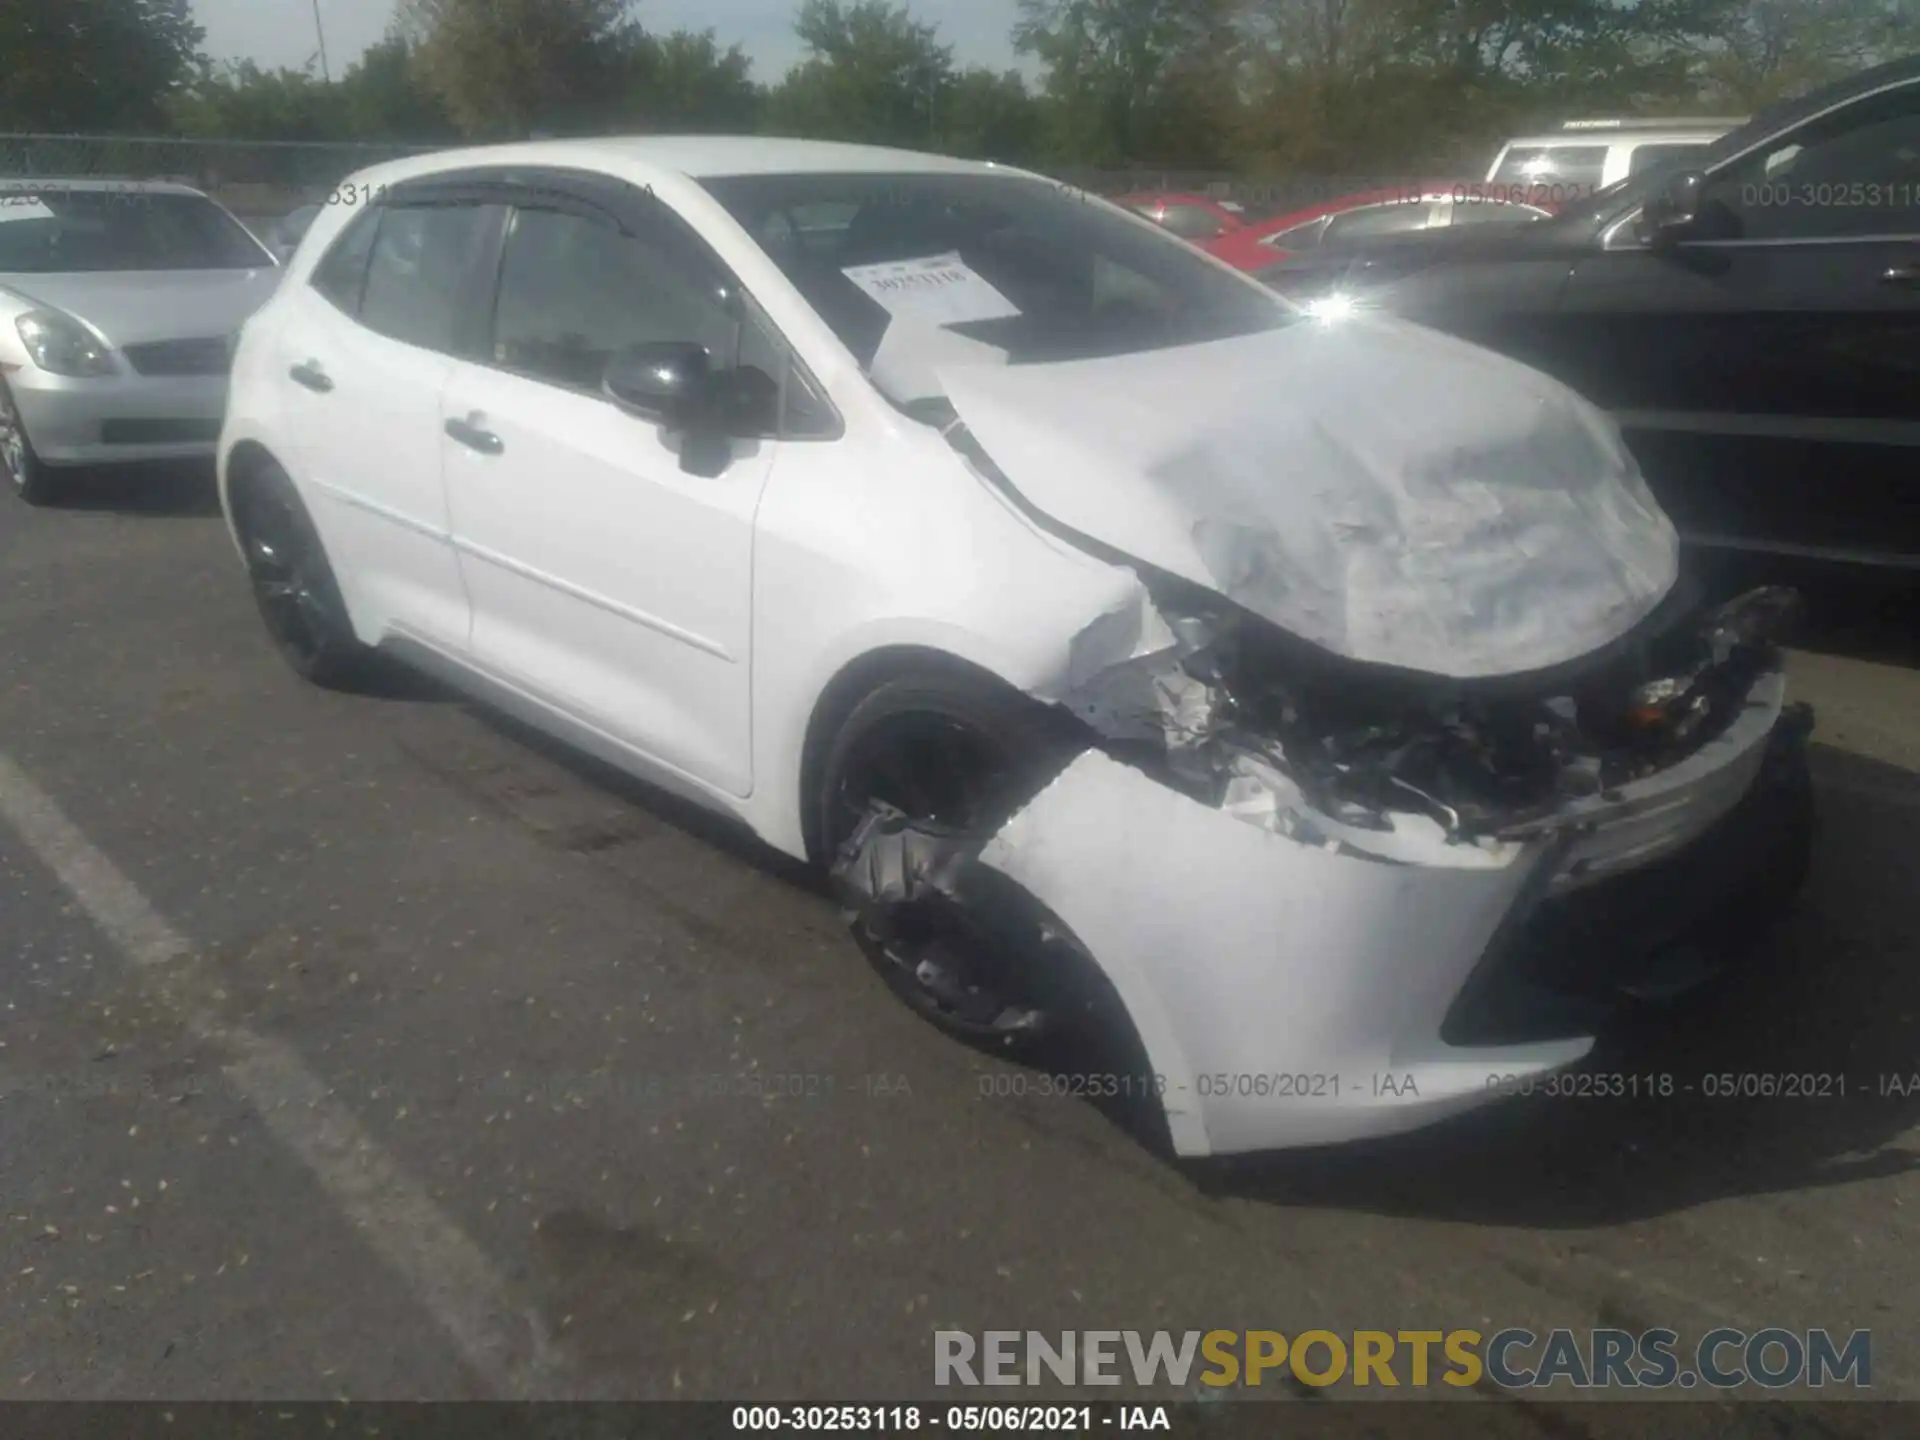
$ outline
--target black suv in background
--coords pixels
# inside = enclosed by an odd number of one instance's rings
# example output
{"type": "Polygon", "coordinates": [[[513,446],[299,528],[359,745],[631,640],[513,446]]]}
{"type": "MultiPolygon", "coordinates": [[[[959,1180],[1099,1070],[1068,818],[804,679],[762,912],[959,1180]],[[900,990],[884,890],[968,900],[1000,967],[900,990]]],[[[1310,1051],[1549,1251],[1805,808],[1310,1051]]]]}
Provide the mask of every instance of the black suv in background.
{"type": "Polygon", "coordinates": [[[1686,538],[1696,546],[1920,570],[1920,57],[1909,56],[1760,114],[1704,151],[1608,188],[1552,218],[1517,227],[1463,227],[1329,247],[1259,271],[1260,279],[1332,320],[1352,305],[1387,310],[1512,355],[1569,383],[1616,416],[1655,490],[1686,538]]]}

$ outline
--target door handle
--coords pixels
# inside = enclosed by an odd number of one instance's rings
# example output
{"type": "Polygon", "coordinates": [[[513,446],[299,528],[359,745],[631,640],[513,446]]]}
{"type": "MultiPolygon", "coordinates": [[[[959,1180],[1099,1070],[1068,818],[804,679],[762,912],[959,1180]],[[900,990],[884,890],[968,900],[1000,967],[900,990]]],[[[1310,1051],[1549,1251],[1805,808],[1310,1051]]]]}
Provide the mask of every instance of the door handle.
{"type": "Polygon", "coordinates": [[[1881,277],[1881,283],[1893,285],[1911,285],[1920,284],[1920,262],[1891,267],[1884,271],[1881,277]]]}
{"type": "Polygon", "coordinates": [[[334,389],[334,383],[316,362],[309,360],[291,368],[289,374],[291,379],[306,388],[317,393],[328,393],[334,389]]]}
{"type": "Polygon", "coordinates": [[[499,436],[467,420],[449,418],[444,425],[445,434],[459,443],[483,455],[498,455],[504,452],[504,444],[499,436]]]}

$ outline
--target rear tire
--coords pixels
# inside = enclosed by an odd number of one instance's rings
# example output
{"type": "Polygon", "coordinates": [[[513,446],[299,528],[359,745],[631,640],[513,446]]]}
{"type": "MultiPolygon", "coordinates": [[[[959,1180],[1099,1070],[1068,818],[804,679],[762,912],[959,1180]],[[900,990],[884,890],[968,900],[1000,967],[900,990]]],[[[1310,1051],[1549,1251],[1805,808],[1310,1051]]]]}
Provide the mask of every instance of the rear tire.
{"type": "Polygon", "coordinates": [[[301,678],[323,688],[354,689],[371,673],[372,651],[358,640],[320,536],[288,475],[276,464],[263,460],[233,482],[232,511],[254,598],[272,640],[285,661],[301,678]]]}
{"type": "Polygon", "coordinates": [[[17,495],[27,504],[42,507],[58,503],[61,489],[56,477],[35,452],[9,389],[0,380],[0,472],[17,495]]]}

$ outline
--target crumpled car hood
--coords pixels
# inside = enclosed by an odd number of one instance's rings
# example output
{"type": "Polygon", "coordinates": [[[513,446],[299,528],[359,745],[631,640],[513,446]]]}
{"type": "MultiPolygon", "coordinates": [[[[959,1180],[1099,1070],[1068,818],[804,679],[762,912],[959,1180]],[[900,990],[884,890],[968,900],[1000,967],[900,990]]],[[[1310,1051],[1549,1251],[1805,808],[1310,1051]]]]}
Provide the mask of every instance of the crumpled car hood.
{"type": "Polygon", "coordinates": [[[1678,539],[1607,416],[1563,386],[1518,362],[1404,322],[1368,316],[1335,323],[1304,321],[1252,336],[1113,358],[1020,366],[941,365],[940,384],[973,437],[1024,499],[1057,522],[1128,556],[1213,590],[1303,639],[1354,660],[1467,679],[1519,674],[1577,660],[1622,637],[1657,606],[1678,578],[1678,539]]]}

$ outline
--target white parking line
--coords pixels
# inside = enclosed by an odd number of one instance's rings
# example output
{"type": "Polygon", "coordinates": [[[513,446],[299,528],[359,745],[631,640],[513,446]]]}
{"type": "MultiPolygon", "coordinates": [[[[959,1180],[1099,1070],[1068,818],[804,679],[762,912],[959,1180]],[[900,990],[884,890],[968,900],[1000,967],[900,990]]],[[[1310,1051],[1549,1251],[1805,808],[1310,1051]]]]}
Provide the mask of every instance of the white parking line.
{"type": "Polygon", "coordinates": [[[220,1020],[213,979],[200,972],[190,944],[14,761],[0,753],[0,814],[133,963],[194,1037],[230,1057],[222,1072],[237,1094],[250,1104],[274,1136],[306,1166],[329,1197],[432,1314],[469,1364],[500,1398],[560,1398],[576,1392],[536,1313],[518,1312],[508,1286],[482,1251],[374,1141],[287,1044],[220,1020]]]}

